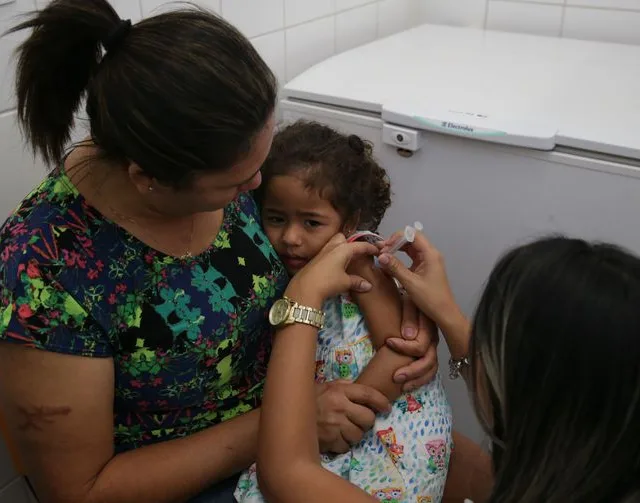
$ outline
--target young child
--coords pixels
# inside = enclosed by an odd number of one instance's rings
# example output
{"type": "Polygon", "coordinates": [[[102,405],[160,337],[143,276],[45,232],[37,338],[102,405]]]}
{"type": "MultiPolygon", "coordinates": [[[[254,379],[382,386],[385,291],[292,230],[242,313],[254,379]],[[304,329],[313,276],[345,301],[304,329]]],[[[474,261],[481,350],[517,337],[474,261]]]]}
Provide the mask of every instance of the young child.
{"type": "MultiPolygon", "coordinates": [[[[442,498],[452,446],[452,427],[451,412],[439,375],[429,385],[405,395],[392,380],[393,372],[406,362],[406,357],[396,354],[384,345],[385,338],[399,335],[401,319],[400,297],[394,283],[368,261],[353,266],[375,286],[372,292],[351,298],[345,294],[327,301],[323,308],[326,315],[325,327],[319,332],[316,359],[316,379],[318,383],[341,379],[353,380],[377,388],[394,402],[391,413],[377,416],[375,425],[349,453],[341,455],[324,455],[322,461],[324,467],[350,481],[384,503],[439,503],[442,498]]],[[[256,196],[262,208],[263,226],[268,237],[291,275],[295,274],[320,251],[330,238],[340,231],[348,235],[357,230],[376,230],[390,203],[390,187],[386,173],[373,158],[371,147],[356,136],[345,136],[323,125],[309,122],[296,122],[277,133],[270,154],[262,170],[263,183],[256,196]]],[[[235,496],[240,503],[262,501],[254,466],[240,477],[235,496]]]]}

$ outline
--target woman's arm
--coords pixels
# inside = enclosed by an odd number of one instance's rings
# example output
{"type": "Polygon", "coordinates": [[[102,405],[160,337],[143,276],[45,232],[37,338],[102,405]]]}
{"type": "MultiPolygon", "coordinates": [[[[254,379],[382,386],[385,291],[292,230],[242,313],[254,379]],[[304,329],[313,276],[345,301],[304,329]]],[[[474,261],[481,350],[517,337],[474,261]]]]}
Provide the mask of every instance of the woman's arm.
{"type": "Polygon", "coordinates": [[[447,479],[443,497],[443,503],[462,503],[468,498],[475,503],[483,503],[489,499],[493,485],[493,470],[490,456],[476,443],[454,430],[453,435],[454,449],[451,457],[447,479]]]}
{"type": "MultiPolygon", "coordinates": [[[[470,324],[455,300],[449,283],[443,257],[422,233],[418,232],[413,243],[407,245],[402,249],[412,258],[412,264],[409,269],[395,256],[384,253],[385,247],[378,258],[383,270],[400,282],[418,308],[439,326],[443,333],[453,359],[469,358],[470,324]]],[[[396,235],[387,242],[385,246],[393,243],[400,235],[396,235]]],[[[468,369],[463,369],[463,375],[468,384],[468,369]]]]}
{"type": "MultiPolygon", "coordinates": [[[[274,339],[265,389],[260,431],[258,458],[258,474],[261,491],[269,502],[284,503],[324,503],[328,501],[358,503],[371,503],[377,501],[354,485],[323,468],[320,464],[316,425],[315,386],[314,382],[317,329],[306,325],[294,324],[279,330],[274,339]]],[[[290,286],[286,295],[303,305],[320,309],[322,305],[322,299],[296,289],[290,286]]]]}
{"type": "MultiPolygon", "coordinates": [[[[268,501],[282,503],[324,503],[328,501],[358,503],[372,503],[377,501],[355,486],[321,467],[317,437],[314,376],[317,330],[307,325],[294,324],[280,329],[274,338],[273,349],[268,369],[261,417],[258,456],[258,473],[261,489],[268,501]]],[[[287,296],[303,305],[320,309],[324,299],[341,292],[358,290],[366,291],[370,286],[360,278],[347,275],[345,270],[350,261],[359,255],[375,254],[376,248],[366,243],[346,244],[344,236],[336,235],[317,257],[293,278],[286,291],[287,296]]]]}
{"type": "Polygon", "coordinates": [[[372,359],[356,380],[357,383],[368,385],[380,391],[392,402],[402,394],[402,385],[394,382],[393,377],[396,371],[414,361],[412,357],[400,354],[384,344],[389,337],[399,337],[402,323],[402,304],[400,295],[394,281],[380,270],[373,267],[373,261],[368,257],[363,257],[350,263],[348,271],[365,279],[372,285],[371,291],[365,294],[353,293],[352,295],[363,315],[373,344],[377,351],[372,359]]]}
{"type": "MultiPolygon", "coordinates": [[[[470,322],[456,304],[451,310],[441,316],[437,322],[442,332],[451,356],[454,360],[458,360],[470,357],[469,353],[471,332],[471,326],[470,322]]],[[[470,367],[467,365],[461,367],[460,373],[468,387],[471,383],[470,367]]]]}
{"type": "Polygon", "coordinates": [[[252,412],[186,438],[168,441],[113,456],[113,402],[114,385],[113,360],[108,358],[90,358],[58,354],[26,348],[8,343],[0,343],[0,405],[13,437],[17,444],[29,478],[34,483],[40,503],[164,503],[183,502],[215,483],[238,472],[254,462],[256,451],[259,411],[252,412]]]}

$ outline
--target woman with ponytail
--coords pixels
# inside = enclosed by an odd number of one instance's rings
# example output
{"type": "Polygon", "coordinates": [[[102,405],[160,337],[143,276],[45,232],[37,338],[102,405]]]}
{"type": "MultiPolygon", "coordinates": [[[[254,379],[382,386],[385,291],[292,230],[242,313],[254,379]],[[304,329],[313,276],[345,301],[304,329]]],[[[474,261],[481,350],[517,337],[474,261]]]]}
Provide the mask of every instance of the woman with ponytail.
{"type": "MultiPolygon", "coordinates": [[[[19,122],[32,149],[51,166],[51,173],[22,203],[0,230],[0,406],[41,503],[150,503],[231,501],[235,475],[255,461],[261,395],[272,340],[266,312],[287,286],[288,276],[259,225],[259,213],[249,192],[261,183],[260,169],[272,142],[277,85],[272,73],[246,38],[222,19],[194,6],[144,19],[135,25],[120,19],[107,0],[54,0],[10,31],[31,30],[18,52],[16,88],[19,122]],[[75,113],[85,100],[90,130],[87,139],[69,148],[75,113]]],[[[358,384],[336,384],[318,389],[319,444],[327,452],[344,443],[341,431],[364,432],[370,425],[371,410],[386,408],[386,400],[374,390],[358,384]]],[[[433,348],[425,357],[402,371],[408,387],[426,382],[434,365],[433,348]]],[[[427,354],[428,336],[417,342],[427,354]]]]}

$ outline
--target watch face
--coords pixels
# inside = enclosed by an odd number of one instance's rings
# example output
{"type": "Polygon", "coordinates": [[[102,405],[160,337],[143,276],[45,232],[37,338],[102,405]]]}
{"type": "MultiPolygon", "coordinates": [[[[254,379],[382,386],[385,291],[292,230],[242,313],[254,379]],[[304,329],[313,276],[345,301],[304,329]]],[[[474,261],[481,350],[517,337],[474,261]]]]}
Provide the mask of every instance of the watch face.
{"type": "Polygon", "coordinates": [[[288,314],[289,308],[289,302],[284,299],[280,299],[274,303],[269,313],[269,322],[275,326],[279,325],[285,321],[288,314]]]}

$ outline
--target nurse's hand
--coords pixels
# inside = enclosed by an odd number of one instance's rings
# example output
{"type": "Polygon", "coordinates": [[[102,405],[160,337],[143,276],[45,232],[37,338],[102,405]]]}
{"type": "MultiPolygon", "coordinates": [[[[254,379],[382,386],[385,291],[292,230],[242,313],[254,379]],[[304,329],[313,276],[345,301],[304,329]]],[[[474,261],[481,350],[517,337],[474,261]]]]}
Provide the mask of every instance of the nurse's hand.
{"type": "Polygon", "coordinates": [[[402,249],[412,260],[412,265],[408,269],[397,257],[385,253],[386,248],[401,237],[399,233],[390,238],[382,249],[379,259],[382,268],[390,275],[397,279],[420,311],[441,327],[457,317],[461,314],[450,287],[443,257],[422,233],[418,232],[413,243],[408,244],[402,249]]]}

